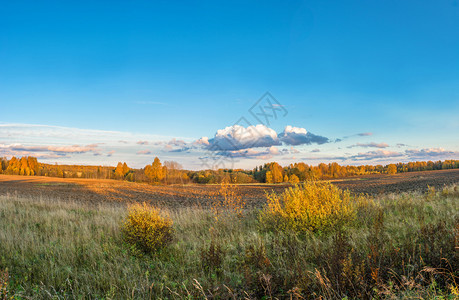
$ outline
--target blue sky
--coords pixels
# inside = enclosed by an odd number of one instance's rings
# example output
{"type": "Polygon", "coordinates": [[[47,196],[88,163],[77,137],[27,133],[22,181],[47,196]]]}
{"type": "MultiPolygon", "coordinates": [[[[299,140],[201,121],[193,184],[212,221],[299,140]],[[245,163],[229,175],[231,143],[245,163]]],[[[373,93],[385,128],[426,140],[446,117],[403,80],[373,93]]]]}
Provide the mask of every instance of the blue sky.
{"type": "Polygon", "coordinates": [[[172,2],[168,1],[3,1],[0,7],[0,155],[35,155],[48,162],[96,164],[113,164],[120,160],[140,168],[157,156],[164,160],[177,160],[187,168],[200,169],[207,157],[236,159],[234,167],[251,167],[266,161],[319,163],[333,161],[345,164],[374,164],[400,161],[459,158],[459,1],[447,1],[239,1],[172,2]],[[248,111],[268,90],[287,114],[271,120],[270,124],[260,124],[248,111]],[[239,141],[234,124],[243,116],[250,122],[242,126],[246,133],[248,125],[265,125],[256,130],[264,139],[251,144],[239,141]],[[223,135],[238,142],[236,148],[217,151],[211,147],[223,135]],[[329,140],[320,143],[304,134],[303,130],[329,140]],[[208,137],[209,144],[195,142],[202,137],[208,137]],[[286,131],[286,125],[297,129],[286,131]]]}

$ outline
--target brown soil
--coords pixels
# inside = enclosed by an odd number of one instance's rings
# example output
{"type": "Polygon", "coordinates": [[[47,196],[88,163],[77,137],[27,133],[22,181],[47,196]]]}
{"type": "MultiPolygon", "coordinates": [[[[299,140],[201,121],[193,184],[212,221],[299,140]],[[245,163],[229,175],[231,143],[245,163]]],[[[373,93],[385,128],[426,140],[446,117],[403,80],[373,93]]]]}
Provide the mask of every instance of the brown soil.
{"type": "MultiPolygon", "coordinates": [[[[219,189],[219,185],[175,185],[163,186],[112,180],[103,180],[41,177],[37,176],[22,176],[0,175],[0,195],[13,194],[20,196],[34,196],[97,203],[103,201],[130,202],[135,201],[144,201],[171,207],[186,206],[208,206],[213,196],[219,189]]],[[[425,191],[428,185],[440,188],[445,185],[459,183],[459,169],[435,171],[414,172],[391,175],[370,175],[330,180],[341,188],[347,188],[353,192],[358,193],[378,194],[391,192],[395,193],[416,190],[425,191]]],[[[280,192],[289,185],[248,184],[238,186],[247,204],[256,206],[265,202],[265,193],[273,191],[280,192]]]]}

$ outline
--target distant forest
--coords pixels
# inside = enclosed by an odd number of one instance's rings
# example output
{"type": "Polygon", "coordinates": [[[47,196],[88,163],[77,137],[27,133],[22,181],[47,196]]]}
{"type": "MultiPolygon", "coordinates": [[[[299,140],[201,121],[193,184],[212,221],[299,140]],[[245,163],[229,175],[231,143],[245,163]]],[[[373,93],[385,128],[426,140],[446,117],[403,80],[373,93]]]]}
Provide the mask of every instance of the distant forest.
{"type": "Polygon", "coordinates": [[[327,179],[372,174],[392,174],[417,171],[452,169],[459,168],[459,160],[429,161],[421,161],[383,165],[342,166],[335,162],[327,164],[322,163],[317,166],[313,166],[302,163],[296,163],[283,167],[275,162],[266,163],[256,167],[252,170],[232,169],[207,170],[195,171],[184,170],[179,163],[172,161],[167,161],[163,163],[156,157],[152,163],[141,169],[135,169],[128,167],[126,163],[119,162],[116,167],[100,166],[70,165],[47,164],[38,162],[36,157],[0,158],[1,165],[0,174],[70,178],[110,179],[161,184],[181,184],[190,183],[209,184],[225,182],[242,183],[281,183],[285,182],[294,183],[314,179],[327,179]]]}

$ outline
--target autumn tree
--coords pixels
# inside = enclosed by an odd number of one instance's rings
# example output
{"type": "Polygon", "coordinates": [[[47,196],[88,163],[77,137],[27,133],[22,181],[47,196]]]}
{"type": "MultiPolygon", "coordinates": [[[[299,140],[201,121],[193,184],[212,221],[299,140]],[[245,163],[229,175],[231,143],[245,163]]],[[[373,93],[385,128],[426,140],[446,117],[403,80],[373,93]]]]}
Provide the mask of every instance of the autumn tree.
{"type": "Polygon", "coordinates": [[[272,182],[275,183],[279,183],[283,182],[284,177],[283,176],[283,169],[278,163],[274,162],[273,162],[268,165],[268,170],[271,172],[272,176],[272,182]]]}
{"type": "Polygon", "coordinates": [[[151,165],[147,165],[145,168],[145,174],[150,180],[151,181],[155,182],[159,182],[164,179],[165,175],[165,170],[160,161],[158,157],[155,157],[154,161],[151,165]]]}
{"type": "Polygon", "coordinates": [[[285,174],[283,181],[285,182],[289,182],[289,178],[287,174],[285,174]]]}
{"type": "Polygon", "coordinates": [[[130,169],[125,162],[123,163],[119,162],[115,170],[115,176],[118,178],[124,179],[126,176],[130,171],[130,169]]]}
{"type": "Polygon", "coordinates": [[[267,171],[266,174],[266,183],[270,183],[269,184],[273,183],[273,175],[271,171],[267,171]]]}
{"type": "Polygon", "coordinates": [[[183,183],[189,180],[188,176],[184,170],[183,172],[183,168],[182,165],[175,161],[165,161],[164,163],[165,175],[165,181],[167,184],[176,183],[183,183]]]}
{"type": "Polygon", "coordinates": [[[292,174],[289,179],[289,180],[291,184],[295,184],[299,183],[299,179],[298,176],[297,176],[294,174],[292,174]]]}
{"type": "Polygon", "coordinates": [[[396,174],[397,172],[397,168],[395,164],[389,164],[387,168],[387,173],[391,175],[396,174]]]}
{"type": "Polygon", "coordinates": [[[115,170],[115,175],[120,178],[124,176],[123,169],[123,164],[120,162],[119,161],[115,170]]]}

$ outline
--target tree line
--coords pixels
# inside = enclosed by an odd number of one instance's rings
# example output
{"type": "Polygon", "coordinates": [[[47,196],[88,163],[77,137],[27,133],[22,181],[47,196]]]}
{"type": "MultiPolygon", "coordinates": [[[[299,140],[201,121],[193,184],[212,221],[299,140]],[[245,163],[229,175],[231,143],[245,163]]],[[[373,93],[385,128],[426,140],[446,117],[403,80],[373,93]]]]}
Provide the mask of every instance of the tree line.
{"type": "Polygon", "coordinates": [[[130,168],[126,163],[119,162],[116,167],[104,166],[69,165],[47,164],[38,162],[37,158],[29,156],[17,158],[13,156],[11,159],[0,158],[0,174],[32,176],[44,176],[66,178],[112,179],[136,182],[145,182],[159,184],[184,184],[188,183],[211,184],[217,184],[222,182],[245,183],[294,183],[315,179],[328,179],[373,174],[392,174],[408,172],[449,169],[459,168],[459,160],[429,161],[421,161],[383,165],[342,166],[335,162],[326,164],[322,163],[316,166],[309,165],[302,162],[293,164],[283,167],[275,161],[258,166],[251,170],[235,169],[203,170],[197,171],[184,170],[180,164],[174,161],[166,161],[162,163],[158,157],[150,164],[141,169],[130,168]]]}

